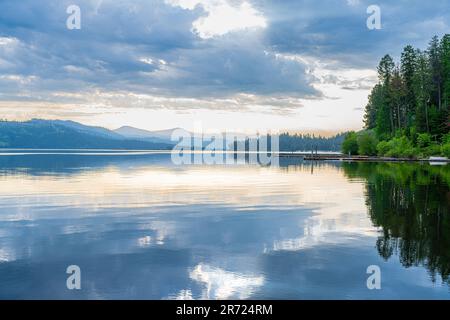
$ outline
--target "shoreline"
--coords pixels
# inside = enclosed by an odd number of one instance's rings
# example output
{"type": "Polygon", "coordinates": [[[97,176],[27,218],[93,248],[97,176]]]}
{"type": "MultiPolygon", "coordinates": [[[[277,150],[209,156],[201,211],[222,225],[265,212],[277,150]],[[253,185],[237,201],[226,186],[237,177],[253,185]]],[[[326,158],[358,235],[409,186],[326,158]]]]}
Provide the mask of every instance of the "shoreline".
{"type": "Polygon", "coordinates": [[[443,163],[450,163],[450,159],[443,159],[409,158],[380,157],[376,156],[351,156],[340,154],[328,155],[330,154],[320,154],[308,155],[284,152],[280,152],[279,155],[281,157],[297,157],[305,159],[303,160],[324,161],[338,161],[361,162],[420,162],[443,163]]]}
{"type": "MultiPolygon", "coordinates": [[[[390,157],[368,156],[350,156],[338,153],[321,153],[313,154],[309,152],[293,152],[281,151],[277,153],[279,158],[296,158],[309,161],[335,161],[358,162],[416,162],[420,163],[449,164],[450,159],[444,158],[438,158],[434,159],[426,158],[398,158],[390,157]]],[[[134,155],[157,154],[170,154],[172,150],[167,150],[124,149],[43,149],[21,148],[0,148],[0,156],[40,155],[134,155]]],[[[234,152],[230,150],[217,150],[217,153],[224,154],[238,154],[267,153],[265,152],[247,152],[249,151],[234,152]]],[[[207,153],[207,151],[193,150],[185,150],[186,153],[194,154],[199,153],[207,153]]]]}

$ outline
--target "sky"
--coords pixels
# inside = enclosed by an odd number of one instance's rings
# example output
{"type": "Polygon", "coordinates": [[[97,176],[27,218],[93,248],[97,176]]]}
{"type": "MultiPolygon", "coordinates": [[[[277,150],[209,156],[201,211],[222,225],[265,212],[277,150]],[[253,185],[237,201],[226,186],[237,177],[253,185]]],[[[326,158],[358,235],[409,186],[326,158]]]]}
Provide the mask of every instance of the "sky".
{"type": "Polygon", "coordinates": [[[398,60],[402,48],[408,44],[424,49],[433,35],[441,36],[450,32],[450,4],[448,0],[420,1],[352,0],[48,0],[0,0],[0,118],[9,120],[46,119],[67,119],[114,129],[124,125],[153,130],[181,127],[191,130],[249,132],[257,130],[268,130],[328,133],[361,128],[364,109],[370,89],[377,81],[376,66],[383,55],[390,54],[398,60]],[[381,29],[368,29],[366,21],[372,15],[366,9],[375,3],[380,9],[381,29]],[[71,4],[80,7],[80,29],[69,29],[66,22],[72,13],[66,10],[71,4]]]}

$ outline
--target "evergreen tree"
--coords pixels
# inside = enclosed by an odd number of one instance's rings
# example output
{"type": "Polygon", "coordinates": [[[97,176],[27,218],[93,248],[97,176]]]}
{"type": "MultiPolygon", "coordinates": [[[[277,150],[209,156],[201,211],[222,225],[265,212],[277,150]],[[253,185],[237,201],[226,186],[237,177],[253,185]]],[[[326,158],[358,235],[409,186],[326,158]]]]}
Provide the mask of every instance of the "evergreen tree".
{"type": "Polygon", "coordinates": [[[407,118],[406,120],[408,129],[412,125],[415,117],[416,105],[416,98],[414,92],[414,83],[413,83],[416,66],[416,51],[410,44],[403,49],[401,56],[401,76],[402,76],[406,92],[405,101],[406,114],[407,118]]]}
{"type": "Polygon", "coordinates": [[[378,67],[378,74],[379,78],[382,88],[382,102],[378,110],[377,117],[377,132],[378,136],[383,138],[390,136],[393,132],[393,128],[394,128],[392,111],[390,105],[391,104],[390,89],[392,75],[395,65],[391,56],[386,54],[381,60],[378,67]]]}
{"type": "Polygon", "coordinates": [[[383,90],[382,85],[376,84],[372,90],[369,96],[368,103],[365,108],[364,123],[366,129],[372,129],[376,127],[377,123],[377,111],[381,106],[383,102],[383,90]]]}
{"type": "Polygon", "coordinates": [[[416,99],[416,127],[418,132],[429,132],[429,124],[428,109],[428,105],[430,101],[431,84],[431,76],[430,67],[427,55],[419,50],[417,50],[417,67],[416,72],[414,76],[414,88],[416,99]]]}
{"type": "Polygon", "coordinates": [[[442,73],[443,77],[442,79],[443,99],[442,97],[443,105],[440,117],[441,118],[440,127],[442,136],[449,133],[450,125],[450,34],[446,34],[441,40],[440,49],[441,47],[441,57],[442,73]]]}
{"type": "Polygon", "coordinates": [[[450,109],[450,34],[446,34],[442,39],[440,44],[441,50],[441,54],[443,81],[443,104],[445,109],[450,109]]]}
{"type": "Polygon", "coordinates": [[[437,106],[439,110],[441,109],[442,99],[442,83],[443,77],[442,73],[441,52],[441,48],[438,37],[434,36],[430,42],[427,52],[428,56],[430,70],[430,74],[432,82],[431,93],[430,91],[431,104],[437,106]]]}
{"type": "Polygon", "coordinates": [[[390,90],[389,94],[390,98],[391,106],[391,112],[393,120],[393,129],[399,129],[403,128],[406,121],[406,114],[405,105],[406,91],[404,83],[400,73],[400,71],[397,67],[393,72],[391,83],[389,88],[390,90]]]}

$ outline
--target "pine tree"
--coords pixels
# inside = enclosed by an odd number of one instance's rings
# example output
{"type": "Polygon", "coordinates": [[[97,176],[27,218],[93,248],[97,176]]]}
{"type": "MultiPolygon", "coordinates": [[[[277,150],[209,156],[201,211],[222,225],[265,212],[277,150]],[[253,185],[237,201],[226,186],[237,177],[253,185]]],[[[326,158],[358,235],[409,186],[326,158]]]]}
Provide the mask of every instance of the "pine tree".
{"type": "Polygon", "coordinates": [[[440,119],[439,125],[441,137],[450,132],[450,34],[445,34],[441,40],[440,45],[440,56],[442,72],[442,108],[439,115],[440,119]]]}
{"type": "Polygon", "coordinates": [[[416,99],[416,127],[418,132],[429,132],[429,124],[428,109],[428,105],[430,101],[430,94],[432,85],[431,72],[429,63],[427,55],[419,50],[417,50],[417,67],[416,72],[414,76],[414,88],[416,99]]]}
{"type": "Polygon", "coordinates": [[[394,127],[392,110],[391,106],[390,87],[391,83],[392,75],[395,65],[393,60],[390,55],[385,55],[381,60],[378,67],[378,74],[380,82],[382,86],[382,91],[383,101],[378,110],[377,119],[377,133],[379,137],[385,137],[389,136],[393,133],[394,127]]]}
{"type": "Polygon", "coordinates": [[[441,59],[443,79],[443,104],[445,109],[450,109],[450,34],[445,34],[441,40],[441,45],[440,43],[441,51],[441,59]]]}
{"type": "Polygon", "coordinates": [[[431,104],[437,106],[439,111],[441,109],[442,101],[442,81],[443,75],[442,75],[441,52],[441,48],[438,37],[434,36],[430,42],[427,52],[428,55],[429,65],[431,73],[432,85],[430,96],[431,100],[431,104]]]}
{"type": "Polygon", "coordinates": [[[383,103],[383,90],[381,84],[376,84],[372,90],[368,100],[368,104],[366,105],[364,117],[365,129],[374,129],[377,125],[377,113],[383,103]]]}
{"type": "Polygon", "coordinates": [[[394,129],[400,129],[405,127],[406,117],[405,103],[406,91],[403,79],[401,77],[399,68],[395,68],[393,72],[392,77],[391,83],[389,87],[390,91],[389,95],[390,97],[392,119],[393,118],[394,129]]]}
{"type": "Polygon", "coordinates": [[[416,51],[411,45],[407,45],[404,49],[401,55],[401,73],[403,80],[406,92],[405,100],[405,104],[407,117],[407,127],[410,127],[413,123],[415,117],[416,107],[416,98],[414,92],[414,83],[413,83],[416,66],[416,51]]]}

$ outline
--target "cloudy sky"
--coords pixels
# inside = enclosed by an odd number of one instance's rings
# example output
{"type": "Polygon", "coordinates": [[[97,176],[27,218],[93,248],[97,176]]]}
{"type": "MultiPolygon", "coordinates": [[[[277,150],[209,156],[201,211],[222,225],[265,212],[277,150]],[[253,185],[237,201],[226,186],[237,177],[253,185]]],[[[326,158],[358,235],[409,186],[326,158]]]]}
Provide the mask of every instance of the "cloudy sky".
{"type": "Polygon", "coordinates": [[[448,0],[423,1],[419,0],[380,1],[352,0],[32,0],[0,0],[0,118],[11,120],[24,120],[32,118],[67,119],[113,128],[128,125],[146,129],[163,129],[181,126],[188,129],[201,125],[204,130],[232,130],[279,129],[326,132],[361,128],[363,111],[370,88],[376,81],[376,66],[380,58],[388,52],[396,58],[407,43],[424,49],[431,36],[450,32],[450,4],[448,0]],[[380,6],[382,29],[369,31],[366,24],[367,9],[372,3],[380,6]],[[81,30],[69,30],[66,25],[69,5],[78,5],[81,10],[81,30]]]}

